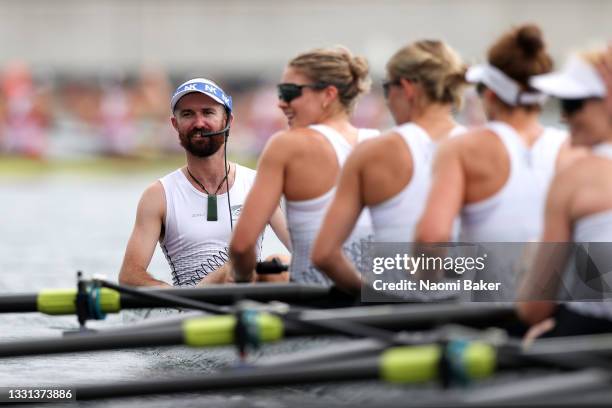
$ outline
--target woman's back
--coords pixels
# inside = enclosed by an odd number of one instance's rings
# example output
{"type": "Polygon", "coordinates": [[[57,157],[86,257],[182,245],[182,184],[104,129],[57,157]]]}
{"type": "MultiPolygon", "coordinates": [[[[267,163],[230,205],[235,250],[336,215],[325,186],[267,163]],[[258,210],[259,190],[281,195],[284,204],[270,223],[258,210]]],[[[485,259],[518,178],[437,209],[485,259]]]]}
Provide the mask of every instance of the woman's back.
{"type": "Polygon", "coordinates": [[[554,173],[559,151],[567,137],[566,133],[553,128],[544,128],[529,146],[526,138],[521,135],[511,126],[503,122],[490,122],[484,130],[473,135],[466,135],[466,140],[472,136],[472,140],[467,140],[463,154],[466,177],[466,202],[461,212],[461,228],[460,241],[473,242],[524,242],[539,238],[542,229],[545,198],[554,173]],[[477,154],[473,149],[473,145],[484,142],[477,154]]]}
{"type": "MultiPolygon", "coordinates": [[[[299,151],[300,161],[294,164],[292,160],[288,161],[285,187],[310,185],[306,192],[285,191],[287,220],[292,242],[292,260],[290,268],[292,280],[305,283],[329,283],[329,279],[314,268],[310,261],[311,248],[326,211],[334,195],[340,169],[354,146],[349,139],[328,125],[310,125],[307,129],[300,130],[304,137],[310,137],[308,148],[299,151]],[[330,186],[327,190],[321,193],[322,186],[330,186]]],[[[363,212],[351,236],[345,244],[345,252],[353,259],[359,262],[361,241],[370,239],[371,225],[368,212],[363,212]]],[[[357,143],[377,135],[378,131],[370,129],[359,129],[356,136],[353,140],[357,143]]]]}

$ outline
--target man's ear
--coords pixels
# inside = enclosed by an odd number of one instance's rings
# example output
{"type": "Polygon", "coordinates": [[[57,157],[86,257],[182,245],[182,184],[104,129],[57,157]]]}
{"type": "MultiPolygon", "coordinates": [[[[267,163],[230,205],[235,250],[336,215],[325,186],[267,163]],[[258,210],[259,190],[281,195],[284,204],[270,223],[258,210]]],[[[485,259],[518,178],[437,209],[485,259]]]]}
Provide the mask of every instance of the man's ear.
{"type": "Polygon", "coordinates": [[[177,120],[175,116],[170,117],[171,123],[174,129],[178,131],[178,125],[177,120]]]}

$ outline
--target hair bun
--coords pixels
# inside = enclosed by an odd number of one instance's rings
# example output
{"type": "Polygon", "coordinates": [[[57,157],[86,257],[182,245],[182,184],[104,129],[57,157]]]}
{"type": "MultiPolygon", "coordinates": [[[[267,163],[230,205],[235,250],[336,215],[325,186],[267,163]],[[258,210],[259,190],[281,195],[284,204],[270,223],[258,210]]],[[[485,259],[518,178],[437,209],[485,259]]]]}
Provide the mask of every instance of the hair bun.
{"type": "Polygon", "coordinates": [[[526,56],[531,57],[536,56],[539,52],[543,50],[545,46],[542,34],[542,32],[539,27],[531,24],[522,26],[518,31],[516,38],[518,44],[524,52],[526,56]]]}
{"type": "Polygon", "coordinates": [[[369,64],[366,58],[360,56],[356,56],[352,58],[349,64],[352,75],[355,83],[359,92],[366,92],[369,90],[371,83],[369,76],[369,64]]]}
{"type": "Polygon", "coordinates": [[[342,45],[329,48],[321,48],[312,50],[298,55],[289,62],[289,66],[294,68],[313,81],[334,85],[336,86],[339,92],[339,99],[342,104],[348,111],[352,110],[358,96],[368,91],[370,87],[371,81],[369,74],[369,64],[365,58],[358,56],[354,56],[350,50],[342,45]]]}

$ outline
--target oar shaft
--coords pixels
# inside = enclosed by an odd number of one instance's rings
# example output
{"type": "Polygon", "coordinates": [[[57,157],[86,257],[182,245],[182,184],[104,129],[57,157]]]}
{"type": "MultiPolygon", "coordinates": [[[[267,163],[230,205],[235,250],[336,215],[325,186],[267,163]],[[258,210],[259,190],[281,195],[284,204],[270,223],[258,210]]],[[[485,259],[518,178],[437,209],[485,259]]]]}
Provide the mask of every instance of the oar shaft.
{"type": "Polygon", "coordinates": [[[0,313],[34,312],[38,311],[37,304],[37,294],[14,294],[12,295],[0,295],[0,313]]]}
{"type": "Polygon", "coordinates": [[[146,332],[110,334],[100,333],[79,335],[75,334],[60,338],[52,338],[41,340],[23,340],[7,343],[0,343],[0,357],[6,358],[11,357],[54,354],[72,352],[78,352],[102,350],[156,346],[168,346],[182,344],[183,340],[182,332],[176,330],[172,331],[161,329],[159,330],[150,330],[146,332]]]}
{"type": "Polygon", "coordinates": [[[171,306],[176,305],[183,307],[190,308],[216,314],[222,314],[228,312],[227,308],[221,307],[207,302],[197,301],[166,293],[160,292],[145,291],[115,284],[110,282],[102,281],[101,283],[104,287],[115,290],[123,294],[128,294],[155,302],[159,302],[163,306],[171,306]]]}
{"type": "MultiPolygon", "coordinates": [[[[283,321],[284,337],[291,337],[318,334],[339,334],[334,325],[342,325],[352,328],[367,329],[374,333],[381,333],[374,328],[383,327],[388,330],[411,330],[431,326],[445,322],[462,321],[473,319],[481,321],[484,315],[492,314],[488,319],[498,319],[509,312],[505,308],[482,307],[477,310],[468,305],[460,307],[448,305],[399,305],[393,308],[386,306],[340,309],[303,312],[283,321]],[[373,327],[350,326],[355,323],[359,325],[367,324],[373,327]],[[301,319],[307,324],[301,324],[301,319]]],[[[53,338],[5,343],[0,343],[0,357],[81,351],[104,350],[120,348],[154,346],[174,344],[183,344],[183,325],[177,321],[163,327],[145,329],[137,328],[134,332],[94,333],[63,338],[53,338]],[[158,338],[148,335],[159,331],[170,333],[170,338],[174,339],[175,343],[167,343],[165,339],[161,343],[154,341],[158,338]],[[127,343],[122,343],[123,339],[128,339],[127,343]]],[[[397,341],[386,341],[388,345],[397,341]]],[[[230,340],[224,344],[231,344],[230,340]]]]}
{"type": "Polygon", "coordinates": [[[247,368],[220,373],[199,378],[187,378],[174,381],[147,381],[101,385],[97,384],[76,386],[76,399],[83,400],[124,397],[141,395],[162,394],[182,392],[216,391],[246,387],[277,386],[330,381],[341,381],[377,378],[379,374],[378,357],[373,357],[356,361],[338,362],[308,367],[299,366],[267,369],[251,369],[247,368]]]}
{"type": "MultiPolygon", "coordinates": [[[[141,296],[141,292],[155,294],[168,295],[190,300],[212,303],[216,305],[230,305],[241,299],[249,299],[257,301],[267,301],[274,300],[283,302],[298,303],[323,302],[329,298],[330,288],[313,285],[287,284],[230,284],[196,288],[140,289],[138,294],[134,295],[122,293],[119,300],[121,309],[148,308],[173,306],[178,308],[182,305],[169,299],[162,301],[141,296]]],[[[42,308],[47,302],[39,302],[42,293],[51,294],[64,303],[61,311],[56,309],[52,314],[73,314],[75,309],[76,289],[59,289],[32,293],[0,295],[0,313],[44,312],[49,313],[48,309],[42,308]]],[[[112,310],[103,310],[110,313],[112,310]]]]}
{"type": "Polygon", "coordinates": [[[480,342],[470,344],[457,344],[451,348],[436,345],[406,346],[389,348],[377,356],[364,357],[352,360],[333,361],[314,365],[300,365],[276,367],[234,369],[230,371],[209,374],[198,378],[193,376],[175,380],[125,382],[121,384],[76,386],[76,399],[86,399],[120,397],[163,393],[218,390],[243,387],[277,386],[318,382],[369,379],[378,379],[393,383],[411,384],[422,383],[449,376],[455,376],[467,379],[479,379],[492,375],[495,368],[495,354],[493,348],[480,342]],[[449,365],[448,373],[442,367],[442,361],[447,361],[449,365]],[[454,357],[450,358],[449,351],[454,357]],[[462,374],[450,374],[456,372],[462,374]]]}

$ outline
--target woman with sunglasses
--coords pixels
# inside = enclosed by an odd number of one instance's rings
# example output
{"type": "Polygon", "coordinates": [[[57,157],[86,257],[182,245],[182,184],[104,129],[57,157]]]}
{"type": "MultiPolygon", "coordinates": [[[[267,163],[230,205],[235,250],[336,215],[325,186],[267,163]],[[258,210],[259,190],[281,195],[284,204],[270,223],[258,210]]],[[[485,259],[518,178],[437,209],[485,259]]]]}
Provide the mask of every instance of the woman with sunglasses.
{"type": "MultiPolygon", "coordinates": [[[[350,122],[350,116],[359,95],[369,90],[368,62],[362,57],[355,57],[345,48],[318,49],[301,54],[291,60],[285,70],[279,88],[279,106],[288,119],[289,129],[276,134],[269,140],[259,161],[256,179],[243,208],[241,219],[236,226],[230,248],[236,281],[251,281],[255,260],[255,244],[274,208],[274,202],[284,197],[286,201],[287,220],[292,242],[292,256],[290,268],[290,280],[305,283],[329,284],[329,280],[310,264],[310,249],[326,209],[333,196],[340,170],[352,148],[363,139],[378,133],[372,130],[357,129],[350,122]]],[[[359,241],[370,235],[369,217],[365,216],[344,248],[357,258],[360,253],[359,241]]]]}
{"type": "Polygon", "coordinates": [[[368,207],[371,216],[375,240],[381,242],[402,242],[412,235],[424,205],[430,182],[431,159],[439,141],[466,130],[453,119],[453,108],[459,107],[465,80],[465,67],[459,55],[443,42],[434,40],[423,40],[405,46],[394,54],[387,64],[387,80],[382,85],[389,109],[397,126],[385,135],[366,142],[355,148],[343,169],[337,192],[314,246],[312,257],[315,265],[333,279],[337,285],[347,291],[356,292],[360,290],[362,279],[357,269],[342,252],[342,245],[353,229],[363,208],[368,207]]]}
{"type": "Polygon", "coordinates": [[[533,301],[518,303],[518,314],[524,322],[534,326],[550,317],[554,316],[554,328],[546,335],[575,335],[591,333],[612,332],[612,302],[611,279],[606,277],[612,269],[612,173],[612,113],[606,109],[606,98],[612,103],[612,97],[596,67],[604,57],[603,52],[591,52],[572,57],[562,72],[534,77],[531,82],[535,88],[560,99],[563,115],[570,127],[572,144],[589,148],[589,153],[557,174],[551,185],[546,206],[544,231],[542,241],[552,243],[573,242],[576,249],[586,243],[587,252],[591,259],[589,282],[580,279],[580,269],[574,269],[579,282],[570,289],[570,297],[577,301],[558,304],[554,301],[562,279],[555,271],[564,270],[572,249],[569,244],[564,247],[558,244],[545,244],[540,247],[534,266],[523,282],[520,298],[533,301]],[[579,288],[585,294],[583,284],[596,289],[589,295],[580,295],[574,290],[579,288]],[[600,271],[601,275],[594,275],[595,268],[600,271]],[[554,249],[558,256],[549,256],[554,249]],[[578,301],[596,299],[600,301],[578,301]],[[603,284],[593,285],[601,280],[603,284]]]}

